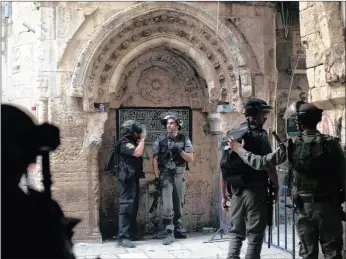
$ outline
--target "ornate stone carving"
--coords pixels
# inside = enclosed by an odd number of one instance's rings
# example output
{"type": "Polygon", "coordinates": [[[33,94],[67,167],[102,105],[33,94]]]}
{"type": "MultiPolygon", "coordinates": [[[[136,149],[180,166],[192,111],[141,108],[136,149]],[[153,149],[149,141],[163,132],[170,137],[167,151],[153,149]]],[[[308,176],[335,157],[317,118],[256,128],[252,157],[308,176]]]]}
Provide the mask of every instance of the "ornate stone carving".
{"type": "Polygon", "coordinates": [[[139,35],[137,34],[135,34],[132,36],[132,40],[135,42],[139,40],[139,35]]]}
{"type": "Polygon", "coordinates": [[[119,82],[119,89],[114,97],[119,101],[126,90],[131,75],[137,71],[143,69],[143,71],[137,83],[142,95],[144,99],[148,100],[154,103],[158,103],[163,100],[170,97],[172,93],[171,86],[173,84],[172,79],[174,77],[178,77],[178,81],[182,82],[185,92],[187,92],[192,106],[198,108],[201,104],[199,93],[204,93],[203,88],[199,85],[198,80],[194,77],[194,73],[190,64],[177,54],[169,51],[165,51],[162,49],[157,49],[147,53],[142,54],[141,56],[131,62],[126,68],[119,82]]]}
{"type": "Polygon", "coordinates": [[[128,41],[124,41],[121,46],[122,46],[123,49],[127,49],[129,45],[129,42],[128,41]]]}
{"type": "Polygon", "coordinates": [[[163,69],[157,68],[159,67],[155,67],[147,70],[143,72],[139,81],[138,86],[144,99],[148,100],[154,103],[158,103],[162,100],[169,98],[171,94],[171,90],[170,86],[172,86],[171,77],[167,71],[163,69]]]}
{"type": "MultiPolygon", "coordinates": [[[[87,81],[78,83],[76,76],[73,76],[72,83],[73,87],[77,84],[89,87],[90,83],[95,75],[103,73],[108,73],[108,79],[118,65],[114,62],[119,62],[119,57],[136,47],[136,46],[145,42],[145,37],[150,36],[152,38],[159,37],[164,33],[169,37],[175,39],[179,38],[179,41],[184,42],[195,49],[199,54],[202,53],[211,63],[211,68],[215,62],[220,62],[220,66],[216,72],[216,76],[222,72],[227,75],[227,63],[232,63],[236,69],[240,66],[244,66],[243,61],[243,57],[239,57],[240,53],[239,46],[232,44],[232,49],[228,43],[228,38],[233,42],[237,44],[236,40],[229,30],[221,23],[220,25],[220,33],[216,34],[214,29],[204,21],[209,21],[211,17],[205,19],[201,18],[205,16],[204,12],[200,10],[196,13],[192,13],[183,8],[172,10],[167,15],[167,11],[156,7],[151,12],[143,11],[153,4],[148,3],[143,10],[139,9],[135,12],[131,9],[131,14],[136,14],[136,18],[132,20],[132,23],[122,23],[120,18],[117,20],[112,18],[104,28],[104,32],[100,29],[82,52],[77,61],[79,64],[83,64],[79,70],[75,70],[77,74],[85,68],[83,55],[90,56],[91,50],[88,46],[96,46],[102,39],[101,35],[106,35],[110,30],[114,31],[108,41],[102,41],[100,49],[103,50],[88,60],[96,60],[94,67],[91,67],[89,71],[93,71],[91,78],[87,77],[87,81]],[[111,61],[113,65],[110,69],[106,61],[111,61]],[[200,28],[195,31],[196,25],[200,28]],[[109,57],[109,59],[104,60],[104,57],[109,57]],[[121,37],[121,41],[117,40],[121,37]]],[[[208,83],[209,92],[214,86],[219,88],[231,83],[231,79],[228,75],[222,82],[212,82],[209,78],[208,83]]],[[[103,78],[98,80],[103,82],[105,87],[109,87],[107,77],[103,74],[103,78]]],[[[72,94],[77,96],[77,90],[71,90],[72,94]]],[[[88,92],[91,97],[90,101],[92,101],[92,94],[88,92]]],[[[121,13],[118,17],[122,17],[121,13]]],[[[122,87],[126,87],[125,83],[122,87]]],[[[206,67],[201,70],[206,70],[206,67]]],[[[236,84],[240,83],[237,80],[236,84]]]]}

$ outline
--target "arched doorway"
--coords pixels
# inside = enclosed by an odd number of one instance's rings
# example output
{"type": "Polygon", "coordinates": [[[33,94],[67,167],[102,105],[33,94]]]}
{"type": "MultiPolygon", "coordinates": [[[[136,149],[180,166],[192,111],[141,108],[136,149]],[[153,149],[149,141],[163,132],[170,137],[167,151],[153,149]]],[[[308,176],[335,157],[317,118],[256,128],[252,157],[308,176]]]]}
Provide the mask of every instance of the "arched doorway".
{"type": "MultiPolygon", "coordinates": [[[[100,236],[99,225],[99,208],[104,215],[106,229],[116,225],[116,208],[115,185],[109,177],[100,173],[106,156],[104,155],[111,142],[110,137],[115,134],[116,110],[123,107],[139,106],[154,107],[189,106],[192,110],[192,133],[195,150],[195,161],[191,168],[191,174],[186,174],[190,185],[186,198],[186,227],[193,230],[204,224],[208,224],[215,218],[218,183],[216,179],[218,168],[218,136],[222,131],[220,120],[221,115],[217,113],[217,105],[221,102],[230,104],[235,113],[241,110],[243,100],[253,95],[250,72],[247,68],[237,41],[229,30],[220,21],[216,30],[217,21],[202,10],[189,4],[171,2],[167,3],[144,2],[115,15],[103,24],[93,35],[77,58],[69,91],[71,97],[82,99],[87,129],[85,144],[88,149],[88,163],[87,168],[90,179],[89,204],[89,239],[99,240],[100,236]],[[107,113],[98,113],[95,109],[95,103],[105,104],[107,113]]],[[[145,224],[147,212],[145,208],[139,217],[145,224]]],[[[151,179],[150,161],[146,165],[148,172],[147,180],[151,179]]],[[[149,198],[143,198],[143,203],[149,202],[149,198]]],[[[149,206],[141,204],[143,208],[149,206]]]]}

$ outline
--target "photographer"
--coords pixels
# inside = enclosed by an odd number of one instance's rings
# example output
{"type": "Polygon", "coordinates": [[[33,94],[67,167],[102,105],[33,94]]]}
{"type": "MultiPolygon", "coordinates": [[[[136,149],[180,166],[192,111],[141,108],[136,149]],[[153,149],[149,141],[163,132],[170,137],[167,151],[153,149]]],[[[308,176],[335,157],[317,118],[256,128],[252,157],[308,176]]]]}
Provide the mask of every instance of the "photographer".
{"type": "Polygon", "coordinates": [[[61,208],[57,202],[51,198],[51,184],[49,165],[49,152],[56,150],[60,143],[59,129],[53,125],[45,123],[38,126],[31,116],[25,111],[11,105],[1,104],[1,145],[2,151],[1,155],[2,191],[2,222],[1,258],[74,258],[72,240],[73,232],[73,228],[79,223],[79,219],[65,217],[61,208]],[[28,169],[29,165],[36,163],[37,156],[42,156],[42,159],[44,192],[34,191],[29,186],[26,193],[19,186],[20,181],[23,176],[28,176],[28,169]],[[16,244],[20,244],[20,249],[15,248],[16,244]]]}
{"type": "Polygon", "coordinates": [[[116,152],[119,158],[119,165],[116,176],[119,183],[120,196],[119,194],[120,201],[119,218],[119,227],[118,244],[121,246],[131,248],[135,247],[135,244],[131,241],[137,241],[143,238],[138,234],[136,221],[139,202],[139,178],[144,178],[143,167],[143,160],[142,156],[144,148],[146,133],[144,126],[132,120],[129,120],[124,122],[122,126],[124,130],[123,136],[117,143],[115,152],[116,152]]]}
{"type": "Polygon", "coordinates": [[[165,226],[167,235],[163,241],[164,246],[170,244],[177,238],[186,238],[186,235],[181,233],[181,224],[182,220],[185,191],[185,182],[184,173],[187,166],[187,162],[193,161],[193,148],[190,139],[179,132],[181,130],[183,122],[178,115],[171,113],[166,114],[160,122],[166,127],[168,134],[159,136],[156,140],[153,147],[153,163],[156,185],[162,188],[163,214],[163,225],[165,226]]]}

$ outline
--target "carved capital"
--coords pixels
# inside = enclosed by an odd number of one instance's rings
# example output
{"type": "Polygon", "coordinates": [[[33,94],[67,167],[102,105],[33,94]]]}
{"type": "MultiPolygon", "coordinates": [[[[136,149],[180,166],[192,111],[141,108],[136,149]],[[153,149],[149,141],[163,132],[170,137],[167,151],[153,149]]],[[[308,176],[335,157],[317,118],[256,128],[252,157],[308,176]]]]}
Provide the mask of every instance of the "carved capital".
{"type": "Polygon", "coordinates": [[[48,99],[49,95],[49,86],[48,88],[49,82],[49,78],[46,76],[39,76],[37,79],[37,86],[39,93],[38,95],[40,99],[48,99]]]}
{"type": "Polygon", "coordinates": [[[208,119],[210,127],[210,133],[213,135],[218,135],[222,134],[221,123],[221,117],[219,113],[209,113],[208,115],[208,119]]]}

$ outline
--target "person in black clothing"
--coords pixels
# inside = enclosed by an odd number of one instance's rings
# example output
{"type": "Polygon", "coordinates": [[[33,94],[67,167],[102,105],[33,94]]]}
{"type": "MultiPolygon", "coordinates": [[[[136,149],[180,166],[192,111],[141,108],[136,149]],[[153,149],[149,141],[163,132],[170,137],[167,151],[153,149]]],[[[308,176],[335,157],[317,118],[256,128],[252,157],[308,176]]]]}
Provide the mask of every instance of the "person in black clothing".
{"type": "Polygon", "coordinates": [[[142,156],[144,148],[146,133],[144,126],[133,120],[125,121],[122,126],[124,131],[123,137],[117,142],[117,151],[119,158],[119,168],[117,172],[117,179],[119,183],[120,194],[119,196],[120,200],[119,219],[119,225],[118,244],[121,246],[131,248],[135,247],[135,244],[131,241],[136,241],[143,238],[138,234],[136,221],[139,202],[139,178],[144,178],[143,167],[143,160],[142,156]]]}
{"type": "MultiPolygon", "coordinates": [[[[2,179],[1,183],[2,199],[1,233],[2,237],[1,242],[1,258],[66,258],[71,259],[75,258],[72,249],[72,244],[73,228],[80,220],[65,217],[58,203],[47,194],[49,190],[45,189],[44,193],[33,190],[30,188],[25,192],[21,189],[19,185],[21,178],[27,174],[28,165],[35,163],[38,155],[47,155],[48,150],[54,150],[60,145],[59,129],[52,125],[46,123],[41,125],[36,125],[33,120],[28,114],[14,106],[1,104],[1,143],[2,147],[1,158],[1,171],[2,179]]],[[[47,164],[43,164],[44,171],[47,164]]]]}
{"type": "MultiPolygon", "coordinates": [[[[230,239],[228,259],[239,259],[242,243],[247,236],[248,242],[248,246],[245,258],[259,259],[263,241],[266,224],[268,203],[267,190],[269,177],[275,188],[275,196],[277,196],[278,188],[278,180],[275,168],[265,171],[258,171],[245,164],[240,157],[227,146],[224,151],[220,165],[222,173],[221,181],[222,207],[227,208],[226,203],[228,199],[228,194],[231,199],[229,208],[230,210],[230,222],[232,226],[230,230],[230,239]]],[[[267,116],[272,109],[267,103],[259,99],[251,99],[245,106],[245,115],[247,122],[242,123],[238,129],[229,131],[229,138],[235,136],[238,141],[243,139],[247,145],[246,149],[256,154],[264,155],[272,152],[268,138],[267,132],[263,129],[263,125],[267,119],[267,116]]]]}

